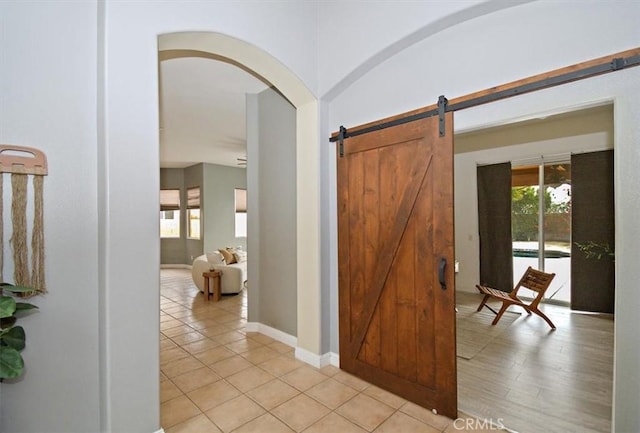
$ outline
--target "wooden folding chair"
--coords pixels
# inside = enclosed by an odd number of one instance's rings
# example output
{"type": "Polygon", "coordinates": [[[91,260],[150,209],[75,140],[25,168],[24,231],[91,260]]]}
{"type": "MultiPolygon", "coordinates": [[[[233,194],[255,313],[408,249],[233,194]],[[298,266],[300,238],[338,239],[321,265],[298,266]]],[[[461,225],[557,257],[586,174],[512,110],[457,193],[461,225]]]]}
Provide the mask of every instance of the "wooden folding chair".
{"type": "Polygon", "coordinates": [[[481,285],[476,285],[476,288],[485,296],[476,311],[480,311],[485,306],[495,313],[496,317],[491,325],[496,325],[508,307],[512,305],[516,305],[525,309],[529,315],[534,313],[540,316],[550,325],[552,329],[556,329],[555,325],[543,312],[538,309],[538,305],[542,300],[547,289],[555,276],[555,273],[546,273],[529,267],[520,280],[511,292],[507,292],[481,285]],[[537,295],[529,305],[517,297],[517,293],[522,286],[538,293],[537,295]],[[495,298],[503,303],[498,313],[485,303],[491,298],[495,298]]]}

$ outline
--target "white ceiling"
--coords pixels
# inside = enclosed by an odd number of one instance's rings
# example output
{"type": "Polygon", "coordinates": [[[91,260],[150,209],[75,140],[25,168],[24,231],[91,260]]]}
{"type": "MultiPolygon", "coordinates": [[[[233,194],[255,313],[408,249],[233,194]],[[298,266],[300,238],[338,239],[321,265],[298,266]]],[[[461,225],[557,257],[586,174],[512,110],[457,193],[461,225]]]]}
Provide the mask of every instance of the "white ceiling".
{"type": "Polygon", "coordinates": [[[184,168],[202,162],[238,167],[238,158],[246,158],[246,94],[258,93],[268,88],[267,84],[236,66],[216,60],[196,57],[183,57],[160,61],[160,168],[184,168]]]}

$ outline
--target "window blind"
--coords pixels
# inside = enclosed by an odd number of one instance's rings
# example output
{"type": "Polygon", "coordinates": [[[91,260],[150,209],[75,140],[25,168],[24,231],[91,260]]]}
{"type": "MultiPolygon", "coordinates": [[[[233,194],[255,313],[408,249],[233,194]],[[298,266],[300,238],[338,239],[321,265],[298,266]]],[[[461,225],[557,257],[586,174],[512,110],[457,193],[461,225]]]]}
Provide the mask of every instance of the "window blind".
{"type": "Polygon", "coordinates": [[[187,209],[195,209],[200,208],[200,187],[195,187],[193,188],[189,188],[187,191],[187,209]]]}
{"type": "Polygon", "coordinates": [[[238,213],[246,213],[247,211],[247,202],[246,189],[235,189],[235,212],[238,213]]]}
{"type": "Polygon", "coordinates": [[[171,189],[169,190],[160,190],[160,210],[163,211],[180,210],[180,189],[171,189]]]}

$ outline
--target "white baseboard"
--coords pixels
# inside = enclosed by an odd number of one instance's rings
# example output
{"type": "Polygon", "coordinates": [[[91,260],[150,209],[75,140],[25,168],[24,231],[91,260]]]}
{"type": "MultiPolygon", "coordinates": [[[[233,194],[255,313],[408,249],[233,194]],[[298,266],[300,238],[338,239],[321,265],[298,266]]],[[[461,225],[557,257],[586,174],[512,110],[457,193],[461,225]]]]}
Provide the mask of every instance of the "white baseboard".
{"type": "Polygon", "coordinates": [[[297,338],[291,335],[279,330],[263,324],[258,322],[247,322],[246,327],[246,332],[257,332],[263,334],[272,338],[287,345],[295,348],[297,345],[297,338]]]}
{"type": "Polygon", "coordinates": [[[328,352],[322,355],[315,354],[305,349],[297,347],[297,338],[291,335],[279,330],[258,322],[247,322],[245,329],[248,332],[255,332],[263,334],[294,348],[295,348],[295,357],[300,360],[317,368],[321,368],[328,365],[339,367],[339,355],[333,352],[328,352]]]}
{"type": "Polygon", "coordinates": [[[161,264],[160,267],[160,269],[191,269],[192,267],[191,265],[185,264],[161,264]]]}
{"type": "Polygon", "coordinates": [[[339,354],[338,354],[334,352],[330,352],[329,355],[330,355],[330,359],[329,360],[331,365],[338,367],[340,366],[339,354]]]}
{"type": "Polygon", "coordinates": [[[328,352],[324,354],[320,355],[311,352],[305,349],[296,346],[295,353],[295,357],[300,360],[309,364],[317,368],[321,368],[326,366],[331,365],[339,367],[339,355],[332,352],[328,352]]]}
{"type": "Polygon", "coordinates": [[[322,368],[322,356],[318,355],[300,347],[295,347],[295,357],[300,360],[314,367],[318,368],[322,368]]]}

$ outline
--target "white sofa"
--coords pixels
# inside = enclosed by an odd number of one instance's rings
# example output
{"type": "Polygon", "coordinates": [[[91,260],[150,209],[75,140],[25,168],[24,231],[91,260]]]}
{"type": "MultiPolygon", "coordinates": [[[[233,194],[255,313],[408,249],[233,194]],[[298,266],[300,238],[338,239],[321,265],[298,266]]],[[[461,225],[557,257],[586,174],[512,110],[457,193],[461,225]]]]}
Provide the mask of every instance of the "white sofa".
{"type": "Polygon", "coordinates": [[[221,294],[237,294],[242,290],[247,279],[247,262],[235,263],[229,265],[209,262],[205,254],[194,259],[192,266],[192,277],[195,284],[200,291],[204,291],[204,280],[203,273],[212,269],[222,271],[221,282],[221,294]]]}

